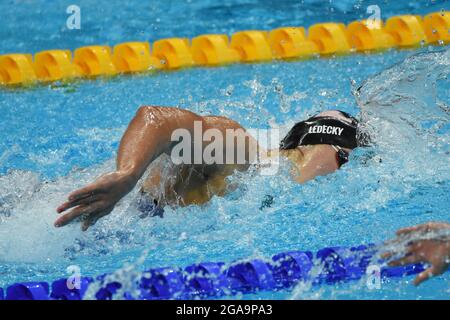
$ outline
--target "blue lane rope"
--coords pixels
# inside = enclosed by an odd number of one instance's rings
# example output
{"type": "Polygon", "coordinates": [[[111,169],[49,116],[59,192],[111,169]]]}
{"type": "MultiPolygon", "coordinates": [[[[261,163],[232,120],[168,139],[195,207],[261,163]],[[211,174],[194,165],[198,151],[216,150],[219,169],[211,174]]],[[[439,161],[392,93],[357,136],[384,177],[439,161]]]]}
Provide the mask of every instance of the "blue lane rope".
{"type": "MultiPolygon", "coordinates": [[[[191,265],[185,268],[161,268],[151,269],[143,273],[143,277],[136,283],[140,293],[138,297],[134,297],[128,292],[123,294],[123,299],[144,299],[148,300],[171,299],[186,299],[211,298],[240,293],[254,293],[260,291],[274,291],[291,288],[301,281],[309,281],[313,284],[320,285],[361,279],[364,275],[376,252],[376,245],[370,244],[351,248],[337,247],[329,247],[318,251],[315,256],[309,251],[292,251],[278,254],[272,257],[271,261],[265,261],[258,259],[237,262],[226,267],[224,262],[208,262],[191,265]],[[318,274],[313,275],[314,257],[318,260],[322,268],[318,274]]],[[[94,278],[81,276],[78,288],[69,289],[67,285],[67,278],[60,279],[51,283],[43,282],[31,282],[15,283],[4,290],[0,287],[0,300],[81,300],[92,282],[99,281],[103,286],[94,294],[97,300],[110,300],[123,285],[118,282],[107,282],[105,274],[94,278]]],[[[422,272],[426,268],[421,263],[398,267],[381,267],[381,279],[389,277],[401,277],[422,272]]]]}

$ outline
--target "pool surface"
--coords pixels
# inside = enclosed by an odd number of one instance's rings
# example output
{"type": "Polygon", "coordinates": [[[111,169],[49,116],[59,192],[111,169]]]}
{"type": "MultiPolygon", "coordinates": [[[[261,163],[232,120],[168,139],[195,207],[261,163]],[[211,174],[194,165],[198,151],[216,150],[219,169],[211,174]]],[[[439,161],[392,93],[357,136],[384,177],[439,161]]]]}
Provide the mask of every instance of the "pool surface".
{"type": "MultiPolygon", "coordinates": [[[[0,89],[0,288],[21,281],[49,281],[68,276],[67,266],[79,266],[84,277],[113,271],[123,283],[130,282],[134,273],[153,267],[182,266],[204,261],[221,261],[229,263],[237,259],[268,258],[277,253],[292,250],[317,250],[327,246],[352,246],[367,243],[380,243],[392,237],[398,228],[430,221],[449,221],[450,166],[449,161],[450,50],[448,46],[315,59],[305,61],[244,64],[213,68],[195,68],[149,75],[134,75],[20,89],[0,89]],[[136,195],[137,188],[120,202],[113,212],[84,234],[76,224],[55,230],[56,208],[71,191],[88,183],[101,174],[113,168],[119,139],[140,105],[180,106],[203,115],[220,114],[230,117],[248,128],[271,128],[279,126],[287,130],[294,122],[324,110],[338,108],[368,120],[376,145],[352,153],[350,162],[334,174],[318,178],[304,185],[295,184],[285,169],[275,176],[254,175],[250,172],[233,176],[240,188],[223,198],[215,197],[206,205],[166,210],[165,218],[139,219],[131,204],[136,195]],[[271,208],[259,209],[266,195],[275,198],[271,208]]],[[[228,33],[248,29],[269,29],[286,25],[308,26],[326,19],[345,23],[365,17],[369,1],[278,1],[130,1],[126,3],[84,0],[76,1],[82,11],[81,30],[67,30],[65,9],[72,1],[57,1],[50,6],[44,1],[2,1],[0,9],[4,14],[0,23],[0,53],[29,52],[57,48],[73,49],[88,44],[113,44],[132,40],[151,41],[170,36],[191,37],[204,33],[228,33]]],[[[236,296],[246,299],[450,299],[450,276],[449,272],[414,288],[411,277],[386,281],[379,290],[368,290],[365,280],[334,285],[313,286],[304,282],[292,290],[236,296]]],[[[450,8],[447,1],[394,2],[380,1],[382,19],[398,14],[424,14],[450,8]]]]}

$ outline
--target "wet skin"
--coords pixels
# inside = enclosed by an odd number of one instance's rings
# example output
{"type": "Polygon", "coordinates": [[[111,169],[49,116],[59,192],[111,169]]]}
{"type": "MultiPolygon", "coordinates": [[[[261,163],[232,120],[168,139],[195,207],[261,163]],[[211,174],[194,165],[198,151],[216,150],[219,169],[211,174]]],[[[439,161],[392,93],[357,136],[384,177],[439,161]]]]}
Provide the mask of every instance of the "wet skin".
{"type": "MultiPolygon", "coordinates": [[[[82,218],[82,231],[86,230],[100,218],[112,212],[117,202],[132,190],[151,164],[150,172],[143,184],[142,192],[154,199],[158,199],[161,205],[178,205],[201,204],[210,200],[214,195],[221,196],[233,187],[227,183],[226,178],[235,172],[247,170],[256,156],[255,150],[262,150],[255,140],[236,122],[223,116],[200,116],[192,112],[178,108],[146,106],[140,107],[128,127],[121,140],[118,152],[116,170],[105,174],[92,183],[71,193],[66,201],[57,208],[57,213],[62,214],[55,222],[55,227],[61,227],[82,218]],[[243,138],[246,144],[232,143],[235,155],[244,148],[245,163],[220,164],[170,165],[169,173],[162,162],[170,162],[171,149],[176,145],[171,139],[172,132],[183,127],[193,135],[195,121],[200,121],[203,130],[216,129],[226,137],[226,130],[231,129],[236,131],[235,142],[243,138]]],[[[291,160],[293,177],[298,183],[303,183],[317,176],[331,173],[338,169],[335,150],[330,145],[301,146],[291,150],[273,150],[266,152],[269,157],[280,155],[291,160]]],[[[224,156],[231,151],[224,147],[224,156]]],[[[203,149],[210,143],[204,142],[203,149]]],[[[225,140],[224,146],[228,145],[225,140]]]]}
{"type": "Polygon", "coordinates": [[[426,263],[430,265],[426,270],[417,275],[413,282],[416,286],[434,276],[442,274],[450,268],[450,224],[443,222],[429,222],[420,225],[404,228],[397,231],[397,238],[390,242],[401,243],[407,240],[405,251],[400,257],[393,258],[397,252],[388,251],[381,256],[386,259],[391,259],[389,266],[400,266],[418,263],[426,263]],[[438,236],[439,232],[446,234],[448,236],[438,236]]]}

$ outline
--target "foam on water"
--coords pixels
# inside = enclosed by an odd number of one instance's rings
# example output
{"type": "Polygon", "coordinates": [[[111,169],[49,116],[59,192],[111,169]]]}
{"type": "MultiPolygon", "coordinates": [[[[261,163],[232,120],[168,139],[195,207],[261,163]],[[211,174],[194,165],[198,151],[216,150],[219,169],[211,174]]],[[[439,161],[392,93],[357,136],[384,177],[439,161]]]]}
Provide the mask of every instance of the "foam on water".
{"type": "MultiPolygon", "coordinates": [[[[432,53],[423,53],[409,57],[403,62],[372,77],[355,89],[354,93],[360,108],[365,130],[369,132],[374,145],[369,152],[356,153],[361,159],[354,159],[360,164],[352,168],[352,173],[339,178],[345,186],[355,186],[349,190],[353,194],[350,213],[365,211],[374,212],[380,207],[387,205],[394,200],[405,196],[413,198],[418,185],[434,185],[448,190],[448,182],[450,178],[449,153],[449,132],[448,124],[450,119],[449,106],[443,101],[437,100],[437,87],[440,81],[448,80],[450,72],[450,50],[432,53]],[[358,179],[360,183],[353,183],[354,179],[358,179]],[[367,158],[373,152],[376,156],[367,158]]],[[[363,277],[358,283],[352,285],[344,284],[330,289],[325,287],[312,291],[310,285],[301,283],[293,291],[290,299],[306,299],[329,298],[337,299],[353,290],[363,292],[369,297],[380,297],[366,288],[367,279],[363,277]]],[[[411,285],[406,281],[401,281],[389,288],[391,298],[417,298],[417,294],[408,294],[401,290],[403,285],[411,285]]],[[[448,211],[449,197],[448,192],[444,191],[442,200],[444,204],[441,216],[443,221],[448,221],[448,211]]],[[[407,241],[387,246],[390,250],[402,252],[407,241]]],[[[437,280],[433,280],[435,286],[441,287],[449,296],[450,290],[443,279],[438,285],[437,280]]],[[[425,210],[433,211],[433,203],[427,199],[425,210]]],[[[340,212],[337,203],[332,203],[330,212],[340,212]]],[[[339,174],[333,176],[338,178],[339,174]]]]}

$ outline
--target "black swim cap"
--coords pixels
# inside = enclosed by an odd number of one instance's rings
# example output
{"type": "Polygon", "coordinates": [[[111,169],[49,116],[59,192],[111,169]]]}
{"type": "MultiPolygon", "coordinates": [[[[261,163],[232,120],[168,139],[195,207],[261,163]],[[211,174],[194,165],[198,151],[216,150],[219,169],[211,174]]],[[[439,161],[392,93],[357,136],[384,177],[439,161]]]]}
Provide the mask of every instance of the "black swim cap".
{"type": "Polygon", "coordinates": [[[358,120],[343,111],[329,111],[310,118],[304,121],[296,123],[281,142],[280,147],[281,150],[293,149],[299,146],[323,144],[334,145],[344,148],[354,149],[359,145],[357,135],[358,120]],[[332,114],[333,112],[338,114],[338,116],[326,115],[328,114],[332,114]]]}

